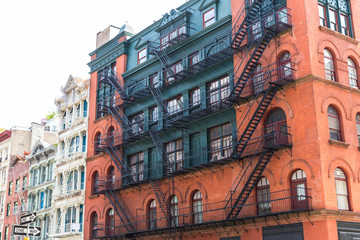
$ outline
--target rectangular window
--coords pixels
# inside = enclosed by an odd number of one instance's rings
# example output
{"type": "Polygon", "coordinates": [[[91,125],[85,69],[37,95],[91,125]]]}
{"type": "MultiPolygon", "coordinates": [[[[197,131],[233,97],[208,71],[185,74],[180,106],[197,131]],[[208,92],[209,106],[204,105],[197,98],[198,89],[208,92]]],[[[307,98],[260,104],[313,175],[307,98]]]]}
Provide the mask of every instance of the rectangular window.
{"type": "Polygon", "coordinates": [[[136,182],[141,181],[143,180],[144,164],[144,153],[142,152],[140,152],[129,156],[129,166],[131,171],[131,175],[134,181],[136,182]]]}
{"type": "Polygon", "coordinates": [[[8,191],[8,195],[12,195],[12,184],[13,186],[12,182],[9,182],[8,191]]]}
{"type": "Polygon", "coordinates": [[[194,66],[195,64],[199,63],[200,59],[200,55],[198,51],[197,53],[195,53],[189,56],[189,64],[190,66],[194,66]]]}
{"type": "Polygon", "coordinates": [[[261,22],[260,20],[256,22],[251,25],[252,40],[257,40],[255,39],[261,38],[262,34],[261,22]]]}
{"type": "Polygon", "coordinates": [[[231,127],[231,123],[226,123],[219,126],[214,127],[209,130],[210,148],[211,161],[216,161],[223,158],[228,157],[230,157],[232,150],[232,140],[231,127]]]}
{"type": "Polygon", "coordinates": [[[320,25],[326,27],[327,25],[326,15],[325,6],[319,4],[318,7],[319,15],[320,25]]]}
{"type": "Polygon", "coordinates": [[[5,227],[4,240],[7,240],[9,235],[9,227],[5,227]]]}
{"type": "Polygon", "coordinates": [[[186,34],[186,29],[185,25],[183,25],[179,27],[178,30],[178,34],[179,36],[183,34],[186,34]]]}
{"type": "Polygon", "coordinates": [[[45,196],[45,192],[41,191],[43,192],[40,192],[40,209],[43,209],[44,208],[45,196]]]}
{"type": "Polygon", "coordinates": [[[330,29],[335,30],[333,31],[338,31],[338,25],[337,12],[334,10],[330,9],[329,11],[330,29]]]}
{"type": "Polygon", "coordinates": [[[136,135],[142,133],[144,128],[144,113],[142,112],[140,113],[139,113],[130,117],[129,118],[130,123],[131,127],[131,131],[133,135],[136,135]]]}
{"type": "Polygon", "coordinates": [[[169,37],[170,41],[171,41],[177,37],[177,30],[174,31],[169,34],[169,37]]]}
{"type": "Polygon", "coordinates": [[[349,24],[348,17],[342,14],[340,15],[341,23],[341,33],[345,35],[349,36],[350,32],[349,28],[349,24]]]}
{"type": "Polygon", "coordinates": [[[20,183],[20,179],[17,179],[15,185],[16,183],[15,188],[15,192],[18,192],[19,190],[20,183]]]}
{"type": "Polygon", "coordinates": [[[141,50],[138,52],[138,65],[146,61],[147,59],[147,49],[145,48],[141,50]]]}
{"type": "MultiPolygon", "coordinates": [[[[180,61],[176,63],[170,67],[171,70],[175,75],[183,70],[183,63],[184,62],[180,61]]],[[[171,82],[176,79],[167,72],[169,71],[165,71],[165,75],[166,81],[167,83],[171,82]]]]}
{"type": "Polygon", "coordinates": [[[15,202],[14,203],[13,214],[17,214],[18,209],[18,205],[17,201],[15,202]]]}
{"type": "Polygon", "coordinates": [[[167,101],[167,111],[169,115],[173,115],[177,113],[182,112],[183,108],[183,97],[184,96],[180,95],[175,98],[167,101]]]}
{"type": "Polygon", "coordinates": [[[75,143],[75,150],[76,152],[80,152],[80,136],[76,136],[75,143]]]}
{"type": "Polygon", "coordinates": [[[150,86],[151,86],[156,88],[160,86],[159,75],[160,74],[156,73],[150,76],[150,86]]]}
{"type": "Polygon", "coordinates": [[[159,114],[158,107],[159,106],[155,106],[151,108],[150,109],[150,115],[149,113],[150,120],[149,118],[150,122],[154,122],[158,121],[159,114]]]}
{"type": "Polygon", "coordinates": [[[11,206],[10,202],[9,204],[8,202],[6,212],[6,216],[10,216],[11,206]]]}
{"type": "Polygon", "coordinates": [[[44,183],[46,180],[46,167],[44,166],[42,167],[41,168],[41,174],[42,172],[41,179],[41,183],[44,183]]]}
{"type": "Polygon", "coordinates": [[[27,176],[25,176],[24,175],[23,180],[22,190],[25,190],[27,183],[27,176]]]}
{"type": "Polygon", "coordinates": [[[215,9],[213,8],[203,14],[203,27],[205,28],[209,26],[215,22],[215,9]]]}
{"type": "Polygon", "coordinates": [[[82,152],[86,152],[86,143],[87,145],[86,139],[86,135],[83,135],[82,140],[82,152]]]}
{"type": "Polygon", "coordinates": [[[209,102],[210,106],[215,104],[219,104],[222,101],[226,100],[228,97],[230,93],[230,80],[229,76],[226,76],[222,78],[212,82],[209,85],[208,83],[209,102]]]}
{"type": "Polygon", "coordinates": [[[181,170],[183,167],[183,160],[184,156],[183,145],[183,140],[181,139],[177,139],[177,140],[169,142],[165,144],[166,152],[168,160],[171,165],[172,166],[167,169],[167,173],[174,171],[172,170],[176,171],[181,170]]]}
{"type": "Polygon", "coordinates": [[[83,117],[87,117],[87,111],[88,105],[87,107],[88,104],[86,100],[84,100],[83,109],[83,117]]]}
{"type": "Polygon", "coordinates": [[[162,50],[166,49],[169,45],[169,36],[167,35],[163,37],[162,37],[160,41],[161,47],[160,45],[161,50],[162,50]]]}
{"type": "Polygon", "coordinates": [[[190,107],[200,105],[200,89],[198,88],[196,88],[190,91],[190,107]]]}

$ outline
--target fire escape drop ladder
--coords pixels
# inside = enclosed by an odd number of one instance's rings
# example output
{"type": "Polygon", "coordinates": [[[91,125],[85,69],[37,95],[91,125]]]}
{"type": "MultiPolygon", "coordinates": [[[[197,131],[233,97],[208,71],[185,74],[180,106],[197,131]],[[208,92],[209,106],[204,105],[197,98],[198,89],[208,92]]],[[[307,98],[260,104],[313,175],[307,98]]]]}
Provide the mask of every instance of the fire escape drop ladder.
{"type": "Polygon", "coordinates": [[[106,70],[101,73],[102,74],[103,74],[102,82],[110,85],[118,92],[119,96],[121,96],[124,100],[125,96],[124,93],[125,93],[123,88],[120,83],[121,82],[123,82],[123,80],[117,76],[116,72],[115,72],[112,70],[106,70]]]}
{"type": "Polygon", "coordinates": [[[113,190],[109,190],[111,191],[105,191],[105,193],[108,198],[114,209],[118,215],[121,221],[128,232],[131,233],[135,231],[135,229],[130,219],[130,218],[133,219],[133,218],[130,212],[126,206],[120,195],[116,196],[113,190]],[[119,211],[120,208],[121,214],[119,211]]]}
{"type": "Polygon", "coordinates": [[[171,60],[167,54],[165,50],[154,50],[154,52],[157,57],[162,64],[166,71],[168,75],[168,77],[175,77],[175,74],[171,68],[172,61],[171,60]]]}

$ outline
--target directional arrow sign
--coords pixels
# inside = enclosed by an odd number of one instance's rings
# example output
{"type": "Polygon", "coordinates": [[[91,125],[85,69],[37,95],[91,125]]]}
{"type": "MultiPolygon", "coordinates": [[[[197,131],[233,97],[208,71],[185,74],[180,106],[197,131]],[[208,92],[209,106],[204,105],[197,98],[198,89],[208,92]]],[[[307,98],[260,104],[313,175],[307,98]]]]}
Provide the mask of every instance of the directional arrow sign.
{"type": "Polygon", "coordinates": [[[27,236],[40,236],[41,231],[41,227],[30,227],[19,225],[14,225],[13,228],[13,235],[27,236]]]}
{"type": "Polygon", "coordinates": [[[21,216],[20,220],[20,224],[23,225],[33,222],[36,220],[36,212],[35,212],[21,216]]]}

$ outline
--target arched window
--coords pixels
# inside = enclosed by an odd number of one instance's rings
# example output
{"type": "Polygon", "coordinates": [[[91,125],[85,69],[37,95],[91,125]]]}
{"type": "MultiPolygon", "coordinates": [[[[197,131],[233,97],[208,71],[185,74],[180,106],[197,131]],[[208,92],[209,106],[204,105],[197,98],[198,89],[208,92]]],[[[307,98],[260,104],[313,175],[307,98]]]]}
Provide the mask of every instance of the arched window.
{"type": "Polygon", "coordinates": [[[324,59],[325,71],[325,75],[326,79],[333,81],[336,81],[335,74],[334,59],[332,54],[328,49],[324,49],[323,54],[324,52],[324,59]]]}
{"type": "Polygon", "coordinates": [[[360,113],[357,113],[356,118],[356,123],[357,133],[359,145],[360,145],[360,113]]]}
{"type": "Polygon", "coordinates": [[[114,142],[114,127],[112,126],[110,126],[107,133],[107,143],[111,146],[113,146],[114,142]]]}
{"type": "Polygon", "coordinates": [[[292,174],[291,179],[290,185],[291,187],[292,204],[292,208],[297,210],[302,209],[308,209],[307,185],[307,184],[305,172],[303,170],[299,169],[292,174]]]}
{"type": "Polygon", "coordinates": [[[114,166],[110,166],[108,169],[107,174],[107,189],[114,189],[115,185],[115,170],[114,166]]]}
{"type": "Polygon", "coordinates": [[[264,90],[264,82],[262,70],[262,65],[260,64],[258,64],[255,68],[252,75],[253,75],[253,81],[254,93],[256,93],[260,92],[264,90]]]}
{"type": "Polygon", "coordinates": [[[259,179],[259,180],[256,187],[256,194],[258,205],[258,213],[259,215],[263,215],[271,213],[270,193],[270,188],[268,179],[265,177],[263,177],[259,179]]]}
{"type": "Polygon", "coordinates": [[[92,184],[93,188],[91,189],[93,189],[92,194],[97,194],[99,190],[99,174],[96,170],[93,174],[92,179],[92,184]]]}
{"type": "Polygon", "coordinates": [[[358,88],[358,79],[356,66],[354,61],[350,58],[347,59],[348,66],[348,70],[350,86],[356,88],[358,88]]]}
{"type": "Polygon", "coordinates": [[[179,209],[178,200],[177,196],[173,196],[170,201],[170,216],[171,226],[173,227],[178,226],[178,221],[179,209]]]}
{"type": "Polygon", "coordinates": [[[342,141],[342,137],[340,121],[339,115],[337,111],[334,107],[330,105],[327,110],[329,127],[330,137],[331,141],[332,140],[342,141]]]}
{"type": "Polygon", "coordinates": [[[347,179],[345,174],[340,168],[336,168],[335,171],[335,183],[336,189],[337,201],[338,209],[341,210],[350,210],[349,199],[348,188],[347,183],[347,179]]]}
{"type": "Polygon", "coordinates": [[[284,79],[292,78],[292,71],[291,60],[291,56],[290,52],[286,51],[286,52],[282,54],[279,60],[279,80],[284,79]]]}
{"type": "Polygon", "coordinates": [[[193,224],[202,223],[202,213],[203,209],[202,200],[202,195],[200,191],[196,191],[193,195],[192,201],[193,215],[193,224]]]}
{"type": "Polygon", "coordinates": [[[149,229],[152,230],[156,229],[157,225],[157,205],[155,200],[151,200],[149,204],[148,218],[149,224],[149,229]]]}
{"type": "Polygon", "coordinates": [[[97,132],[94,139],[94,153],[95,155],[100,153],[101,139],[101,133],[99,132],[97,132]]]}
{"type": "Polygon", "coordinates": [[[270,147],[271,146],[286,145],[289,143],[288,138],[287,122],[285,112],[280,108],[276,108],[272,110],[271,110],[267,117],[265,121],[266,146],[270,147]]]}
{"type": "Polygon", "coordinates": [[[90,223],[92,233],[91,236],[92,234],[91,238],[93,239],[95,239],[99,236],[97,236],[98,224],[98,216],[96,212],[94,212],[91,214],[90,223]]]}
{"type": "Polygon", "coordinates": [[[113,236],[115,232],[114,233],[115,224],[114,211],[112,208],[108,210],[106,216],[106,236],[113,236]]]}

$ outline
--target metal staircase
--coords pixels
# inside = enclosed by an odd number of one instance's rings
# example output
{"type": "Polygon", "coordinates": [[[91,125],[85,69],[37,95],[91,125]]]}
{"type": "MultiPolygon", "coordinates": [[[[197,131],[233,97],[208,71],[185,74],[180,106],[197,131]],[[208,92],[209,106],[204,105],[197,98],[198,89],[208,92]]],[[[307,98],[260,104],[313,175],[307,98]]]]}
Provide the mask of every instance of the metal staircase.
{"type": "Polygon", "coordinates": [[[105,69],[100,75],[100,82],[111,85],[118,93],[124,100],[125,96],[125,93],[123,88],[120,83],[121,81],[123,84],[123,80],[119,78],[115,72],[113,70],[105,69]]]}
{"type": "MultiPolygon", "coordinates": [[[[236,199],[229,212],[226,218],[229,219],[236,219],[248,198],[250,194],[256,185],[266,167],[274,153],[274,150],[265,148],[261,154],[258,161],[247,180],[241,192],[236,199]]],[[[232,201],[233,197],[231,194],[229,201],[232,201]]],[[[226,205],[228,206],[229,202],[226,205]]]]}
{"type": "Polygon", "coordinates": [[[130,122],[118,105],[113,107],[108,107],[108,110],[119,125],[122,129],[124,133],[129,131],[130,127],[130,122]]]}
{"type": "Polygon", "coordinates": [[[168,212],[169,208],[167,202],[166,204],[165,196],[160,187],[158,182],[154,179],[150,179],[150,184],[155,194],[158,201],[160,207],[170,227],[170,223],[169,210],[168,212]]]}
{"type": "Polygon", "coordinates": [[[151,94],[152,94],[158,104],[159,108],[160,108],[164,115],[165,117],[167,114],[167,105],[166,100],[165,102],[163,96],[161,92],[158,88],[154,87],[150,87],[151,94]]]}
{"type": "Polygon", "coordinates": [[[174,167],[168,160],[166,150],[163,142],[159,135],[158,131],[154,130],[150,130],[149,132],[152,139],[159,154],[163,162],[166,169],[166,175],[169,176],[173,171],[174,173],[174,167]]]}
{"type": "Polygon", "coordinates": [[[164,67],[169,77],[174,77],[175,75],[171,67],[172,62],[168,55],[167,55],[165,50],[154,50],[154,52],[157,57],[160,61],[164,67]]]}
{"type": "Polygon", "coordinates": [[[114,209],[118,215],[123,225],[129,233],[131,233],[135,231],[135,229],[132,223],[134,219],[131,214],[129,210],[126,206],[120,195],[116,195],[114,191],[110,189],[111,190],[105,191],[105,194],[108,198],[114,209]],[[120,213],[119,211],[120,209],[120,213]]]}
{"type": "Polygon", "coordinates": [[[280,87],[274,84],[270,84],[270,87],[265,91],[264,95],[256,109],[253,115],[247,125],[236,146],[232,155],[232,157],[241,157],[241,156],[247,145],[252,136],[260,122],[270,104],[280,87]]]}
{"type": "MultiPolygon", "coordinates": [[[[231,45],[233,49],[238,50],[240,47],[247,34],[249,29],[252,22],[258,15],[261,9],[261,4],[264,0],[254,0],[254,1],[247,11],[247,15],[244,18],[238,29],[234,34],[232,42],[232,45],[231,45]]],[[[245,9],[247,8],[243,8],[243,12],[239,15],[236,21],[235,25],[240,19],[245,12],[246,11],[245,9]]],[[[236,27],[238,27],[237,26],[233,26],[236,27]]]]}

